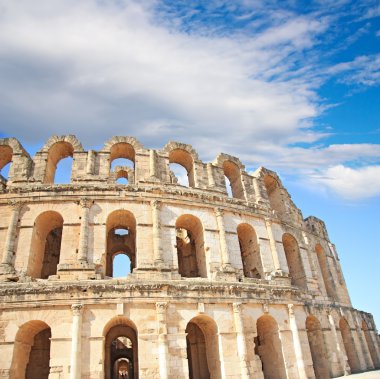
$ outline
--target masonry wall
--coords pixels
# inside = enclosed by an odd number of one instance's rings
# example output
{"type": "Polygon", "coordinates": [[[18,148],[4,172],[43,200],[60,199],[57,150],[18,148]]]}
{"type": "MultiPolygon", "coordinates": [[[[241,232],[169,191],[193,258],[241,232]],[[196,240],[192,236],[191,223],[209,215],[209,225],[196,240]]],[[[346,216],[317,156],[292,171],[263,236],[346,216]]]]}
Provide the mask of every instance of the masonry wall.
{"type": "Polygon", "coordinates": [[[221,153],[213,163],[202,163],[190,145],[170,142],[161,150],[148,150],[132,137],[114,137],[99,151],[85,151],[74,136],[53,136],[32,159],[16,139],[0,139],[0,169],[11,161],[9,176],[3,179],[0,194],[0,291],[1,295],[0,332],[1,350],[5,352],[0,359],[0,378],[21,378],[31,372],[44,369],[33,363],[40,352],[50,348],[48,378],[114,378],[119,366],[110,366],[115,357],[106,343],[108,336],[116,330],[133,340],[132,347],[117,352],[123,367],[127,365],[133,378],[197,378],[196,369],[201,366],[210,378],[238,378],[293,379],[333,377],[380,366],[379,344],[372,316],[352,308],[335,246],[330,242],[324,222],[314,217],[303,218],[301,211],[295,206],[276,173],[261,167],[250,176],[237,158],[221,153]],[[189,278],[179,271],[179,237],[183,244],[194,243],[186,254],[194,254],[193,262],[206,267],[189,278]],[[68,184],[54,184],[56,165],[69,156],[73,157],[71,180],[68,184]],[[113,278],[112,261],[119,254],[126,254],[131,262],[132,270],[125,278],[113,278]],[[189,186],[180,185],[170,170],[170,163],[182,164],[188,172],[189,186]],[[207,358],[200,362],[190,352],[188,334],[192,327],[201,337],[192,341],[192,351],[202,350],[207,358]],[[62,230],[62,238],[46,245],[46,241],[57,229],[62,230]],[[127,158],[129,166],[111,166],[112,160],[127,158]],[[250,267],[252,275],[245,268],[250,253],[258,267],[250,267]],[[252,238],[243,244],[241,230],[252,238]],[[42,274],[47,263],[50,275],[46,280],[42,274]],[[128,186],[116,183],[122,177],[128,180],[128,186]],[[121,228],[128,236],[121,238],[116,235],[121,228]],[[41,336],[50,335],[50,347],[41,336]],[[233,187],[228,191],[225,176],[233,187]],[[270,358],[274,363],[271,369],[267,363],[270,358]]]}

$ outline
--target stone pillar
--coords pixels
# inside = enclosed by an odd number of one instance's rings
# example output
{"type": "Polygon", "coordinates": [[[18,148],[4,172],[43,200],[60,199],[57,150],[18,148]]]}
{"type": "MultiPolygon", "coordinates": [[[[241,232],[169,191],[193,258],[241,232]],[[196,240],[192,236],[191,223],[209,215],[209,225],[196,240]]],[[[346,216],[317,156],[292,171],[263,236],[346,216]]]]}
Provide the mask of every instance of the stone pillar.
{"type": "Polygon", "coordinates": [[[3,269],[7,269],[10,271],[14,271],[13,264],[13,259],[15,243],[17,229],[18,221],[23,204],[22,202],[12,200],[8,202],[11,207],[12,211],[7,232],[4,251],[1,265],[3,269]]]}
{"type": "Polygon", "coordinates": [[[257,203],[262,202],[263,202],[263,199],[261,195],[261,192],[258,180],[258,178],[253,178],[253,186],[255,194],[256,200],[257,203]]]}
{"type": "Polygon", "coordinates": [[[80,238],[79,244],[78,255],[78,260],[87,263],[88,243],[89,211],[93,202],[88,199],[84,198],[80,200],[81,212],[80,238]]]}
{"type": "Polygon", "coordinates": [[[71,352],[70,361],[70,379],[81,379],[81,348],[82,326],[82,314],[83,306],[80,304],[73,304],[71,307],[73,315],[72,328],[71,352]]]}
{"type": "Polygon", "coordinates": [[[330,312],[328,314],[328,318],[330,326],[332,333],[334,345],[336,346],[336,350],[338,355],[338,358],[342,372],[343,375],[348,375],[350,374],[350,370],[348,366],[346,364],[345,353],[342,349],[341,345],[340,345],[337,333],[335,324],[334,319],[330,312]]]}
{"type": "Polygon", "coordinates": [[[89,174],[93,174],[95,165],[95,151],[93,150],[89,150],[87,154],[87,158],[86,173],[89,174]]]}
{"type": "Polygon", "coordinates": [[[268,233],[268,237],[270,242],[270,246],[272,255],[273,264],[275,271],[281,271],[281,266],[279,261],[278,256],[275,239],[274,238],[272,227],[272,221],[268,218],[266,218],[265,221],[266,228],[268,233]]]}
{"type": "Polygon", "coordinates": [[[156,154],[154,150],[150,150],[150,158],[149,162],[150,174],[151,177],[157,177],[156,162],[156,154]]]}
{"type": "Polygon", "coordinates": [[[230,262],[226,238],[225,228],[223,216],[223,210],[219,208],[216,208],[215,211],[216,219],[219,232],[220,244],[222,259],[222,269],[232,270],[232,268],[230,262]]]}
{"type": "Polygon", "coordinates": [[[288,304],[289,318],[289,324],[291,332],[292,332],[294,348],[295,352],[296,362],[300,379],[306,379],[308,378],[305,367],[304,360],[300,338],[295,316],[294,311],[294,305],[292,304],[288,304]]]}
{"type": "Polygon", "coordinates": [[[160,212],[161,202],[157,200],[151,201],[152,213],[153,235],[153,246],[154,258],[155,264],[161,265],[163,264],[163,260],[161,244],[161,229],[160,212]]]}
{"type": "Polygon", "coordinates": [[[168,351],[167,328],[167,319],[166,312],[168,304],[167,302],[157,302],[156,305],[157,320],[158,338],[158,352],[160,375],[160,379],[166,379],[169,377],[168,372],[168,351]]]}
{"type": "Polygon", "coordinates": [[[213,167],[212,163],[207,163],[207,169],[208,179],[208,183],[209,187],[215,187],[215,181],[213,175],[213,167]]]}
{"type": "Polygon", "coordinates": [[[241,371],[241,379],[250,379],[248,359],[247,348],[242,315],[242,303],[233,303],[233,310],[235,326],[237,341],[238,356],[239,356],[241,371]]]}

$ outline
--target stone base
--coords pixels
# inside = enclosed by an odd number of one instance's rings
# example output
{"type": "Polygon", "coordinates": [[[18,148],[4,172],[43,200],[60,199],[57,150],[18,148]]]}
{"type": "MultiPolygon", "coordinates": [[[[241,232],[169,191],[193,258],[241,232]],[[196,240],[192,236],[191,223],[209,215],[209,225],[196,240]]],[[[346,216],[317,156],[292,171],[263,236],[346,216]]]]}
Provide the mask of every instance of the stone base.
{"type": "Polygon", "coordinates": [[[76,262],[72,263],[59,264],[57,270],[57,275],[49,276],[49,280],[82,280],[97,279],[101,279],[101,275],[96,272],[96,265],[92,263],[89,263],[81,261],[76,262]]]}
{"type": "Polygon", "coordinates": [[[224,264],[218,271],[214,272],[213,279],[219,281],[233,281],[235,282],[239,280],[240,275],[239,271],[235,269],[229,264],[224,264]]]}
{"type": "Polygon", "coordinates": [[[145,267],[143,268],[134,269],[132,273],[128,275],[128,279],[137,280],[180,280],[181,278],[179,273],[167,267],[154,267],[153,269],[150,267],[145,267]]]}
{"type": "Polygon", "coordinates": [[[8,264],[0,264],[0,281],[10,281],[14,282],[19,280],[19,276],[16,272],[13,266],[8,264]]]}

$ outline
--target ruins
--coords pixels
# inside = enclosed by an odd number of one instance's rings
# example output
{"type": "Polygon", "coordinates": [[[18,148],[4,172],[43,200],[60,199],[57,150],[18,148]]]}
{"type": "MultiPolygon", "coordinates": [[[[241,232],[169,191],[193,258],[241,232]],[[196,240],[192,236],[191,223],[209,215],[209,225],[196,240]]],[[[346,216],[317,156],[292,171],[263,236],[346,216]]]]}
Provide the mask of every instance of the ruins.
{"type": "Polygon", "coordinates": [[[190,145],[170,141],[161,150],[147,149],[133,137],[115,137],[106,142],[102,149],[85,151],[76,136],[52,136],[32,159],[16,138],[0,139],[0,169],[9,166],[8,178],[0,177],[0,259],[0,378],[21,379],[183,379],[257,379],[325,379],[380,367],[379,340],[372,315],[352,308],[335,246],[330,242],[324,222],[313,216],[304,219],[275,172],[262,167],[249,175],[238,158],[222,153],[211,163],[203,163],[190,145]],[[72,157],[71,181],[66,184],[55,183],[57,164],[72,157]],[[180,184],[171,168],[172,163],[181,165],[187,172],[187,185],[180,184]],[[124,278],[115,274],[119,257],[125,259],[124,278]],[[121,160],[126,164],[112,164],[121,160]]]}

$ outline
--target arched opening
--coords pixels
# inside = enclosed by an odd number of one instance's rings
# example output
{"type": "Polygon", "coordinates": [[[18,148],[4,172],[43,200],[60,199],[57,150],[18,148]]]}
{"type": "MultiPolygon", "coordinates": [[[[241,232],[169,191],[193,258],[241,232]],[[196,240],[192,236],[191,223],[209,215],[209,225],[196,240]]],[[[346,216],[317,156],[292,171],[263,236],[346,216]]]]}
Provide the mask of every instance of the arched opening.
{"type": "Polygon", "coordinates": [[[231,193],[232,197],[239,199],[244,199],[244,193],[241,178],[241,172],[239,167],[234,163],[230,161],[226,160],[223,164],[223,169],[225,177],[228,178],[228,182],[226,182],[227,192],[228,194],[231,193]],[[230,190],[228,187],[229,184],[230,190]]]}
{"type": "Polygon", "coordinates": [[[73,158],[74,147],[69,143],[64,141],[60,141],[52,145],[49,150],[48,154],[45,174],[44,183],[66,183],[70,182],[71,169],[72,161],[69,157],[73,158]],[[59,162],[59,172],[57,172],[57,166],[59,162]],[[68,162],[60,162],[65,159],[68,162]]]}
{"type": "Polygon", "coordinates": [[[179,179],[180,184],[186,185],[190,187],[195,187],[194,172],[194,166],[193,159],[190,153],[185,150],[181,149],[175,149],[169,152],[169,169],[173,169],[173,173],[176,174],[176,172],[181,175],[179,179]],[[185,182],[185,178],[183,174],[180,174],[179,167],[170,164],[176,164],[182,166],[186,170],[187,182],[185,182]]]}
{"type": "Polygon", "coordinates": [[[242,261],[243,267],[244,276],[249,278],[253,278],[260,279],[264,276],[261,259],[259,247],[255,231],[251,225],[245,223],[238,225],[237,230],[238,237],[242,261]]]}
{"type": "Polygon", "coordinates": [[[373,365],[377,368],[380,366],[380,364],[373,341],[371,337],[370,331],[368,330],[368,326],[366,322],[362,319],[362,328],[368,348],[373,365]]]}
{"type": "Polygon", "coordinates": [[[189,371],[189,379],[219,379],[221,376],[218,341],[218,333],[217,326],[214,320],[207,316],[202,315],[194,318],[187,324],[186,331],[187,355],[189,371]]]}
{"type": "Polygon", "coordinates": [[[278,212],[280,214],[285,213],[286,211],[284,204],[282,200],[281,191],[280,186],[277,180],[272,176],[268,174],[264,176],[264,184],[266,188],[271,208],[278,212]]]}
{"type": "Polygon", "coordinates": [[[129,183],[128,176],[128,172],[124,170],[120,170],[117,172],[116,183],[119,184],[128,185],[129,183]]]}
{"type": "Polygon", "coordinates": [[[56,275],[60,256],[61,245],[63,225],[63,219],[61,215],[54,211],[46,211],[38,216],[34,224],[32,237],[31,250],[29,258],[28,275],[34,278],[46,279],[51,275],[56,275]]]}
{"type": "Polygon", "coordinates": [[[257,321],[257,335],[255,343],[255,354],[260,357],[262,364],[262,369],[265,379],[287,379],[283,355],[281,341],[279,337],[279,329],[277,323],[274,318],[268,315],[262,315],[257,321]]]}
{"type": "Polygon", "coordinates": [[[1,177],[5,180],[8,180],[9,173],[11,162],[12,162],[13,150],[10,146],[5,145],[1,145],[3,146],[0,146],[0,173],[1,177]]]}
{"type": "Polygon", "coordinates": [[[202,277],[207,278],[207,273],[204,246],[203,227],[201,222],[197,217],[186,214],[179,217],[176,222],[176,241],[178,260],[178,266],[179,274],[183,277],[202,277]]]}
{"type": "Polygon", "coordinates": [[[20,327],[16,335],[10,373],[10,379],[17,379],[21,378],[30,379],[48,379],[50,370],[50,347],[51,329],[47,324],[41,321],[33,320],[35,321],[30,321],[20,327]]]}
{"type": "Polygon", "coordinates": [[[135,168],[135,152],[134,148],[130,143],[121,142],[113,145],[110,150],[110,170],[112,171],[116,166],[120,166],[129,167],[133,169],[135,168]]]}
{"type": "Polygon", "coordinates": [[[326,256],[325,252],[320,244],[317,244],[315,249],[317,256],[318,261],[322,275],[322,276],[328,297],[329,296],[333,298],[335,297],[335,293],[333,283],[330,272],[328,268],[327,256],[326,256]]]}
{"type": "Polygon", "coordinates": [[[171,184],[179,184],[183,186],[189,187],[189,182],[187,170],[181,165],[176,163],[171,163],[169,164],[170,174],[170,178],[171,184]]]}
{"type": "Polygon", "coordinates": [[[306,320],[306,328],[310,350],[312,358],[314,371],[316,379],[326,379],[330,377],[329,366],[326,350],[323,338],[323,334],[320,322],[316,317],[309,315],[306,320]]]}
{"type": "MultiPolygon", "coordinates": [[[[106,251],[107,251],[105,272],[106,276],[114,277],[114,258],[118,263],[118,255],[123,254],[127,256],[130,262],[129,271],[130,273],[136,266],[136,221],[132,213],[126,210],[116,210],[109,215],[106,222],[107,240],[107,244],[106,251]]],[[[128,267],[124,268],[128,270],[128,267]]]]}
{"type": "Polygon", "coordinates": [[[283,236],[282,240],[287,262],[291,279],[292,284],[301,288],[306,288],[306,278],[301,258],[298,244],[296,240],[291,234],[285,233],[283,236]]]}
{"type": "Polygon", "coordinates": [[[113,264],[112,273],[114,278],[121,277],[125,277],[132,271],[131,262],[131,261],[127,254],[120,252],[121,253],[116,253],[113,258],[113,264]]]}
{"type": "Polygon", "coordinates": [[[342,317],[339,322],[339,326],[341,334],[349,365],[352,373],[361,371],[359,359],[356,351],[353,338],[351,333],[351,329],[346,319],[342,317]]]}
{"type": "Polygon", "coordinates": [[[117,317],[108,323],[105,329],[105,348],[104,353],[105,379],[136,379],[139,377],[138,368],[138,349],[137,330],[134,324],[128,319],[124,317],[117,317]]]}

